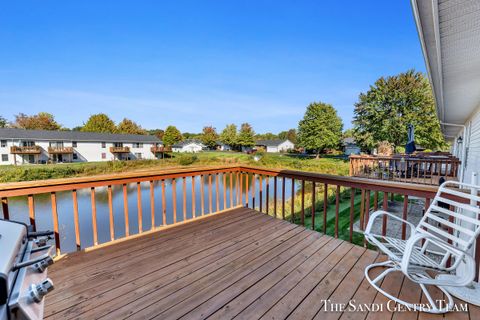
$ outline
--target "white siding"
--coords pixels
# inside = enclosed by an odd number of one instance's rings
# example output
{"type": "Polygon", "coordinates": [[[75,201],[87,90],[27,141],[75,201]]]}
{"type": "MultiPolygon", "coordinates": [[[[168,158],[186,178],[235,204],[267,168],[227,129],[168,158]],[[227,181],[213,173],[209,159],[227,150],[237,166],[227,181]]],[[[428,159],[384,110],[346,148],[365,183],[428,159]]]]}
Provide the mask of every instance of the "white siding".
{"type": "Polygon", "coordinates": [[[464,180],[465,182],[470,183],[472,172],[480,173],[480,109],[477,113],[472,116],[470,121],[467,124],[467,142],[464,137],[464,142],[466,142],[466,151],[467,157],[465,165],[464,180]]]}

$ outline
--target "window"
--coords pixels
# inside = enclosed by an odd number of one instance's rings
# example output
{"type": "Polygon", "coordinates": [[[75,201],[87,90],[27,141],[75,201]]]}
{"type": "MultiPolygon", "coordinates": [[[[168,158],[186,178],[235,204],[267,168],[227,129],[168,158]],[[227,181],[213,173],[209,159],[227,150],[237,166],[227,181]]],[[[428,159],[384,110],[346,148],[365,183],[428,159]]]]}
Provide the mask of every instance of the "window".
{"type": "Polygon", "coordinates": [[[135,157],[138,159],[142,159],[142,153],[135,153],[135,157]]]}
{"type": "Polygon", "coordinates": [[[78,157],[77,153],[73,153],[73,157],[72,155],[73,159],[73,160],[77,160],[78,158],[78,157]]]}
{"type": "Polygon", "coordinates": [[[106,159],[106,153],[102,153],[101,156],[102,159],[106,159]]]}
{"type": "Polygon", "coordinates": [[[1,156],[2,160],[2,162],[6,162],[10,159],[8,159],[8,154],[2,154],[2,158],[1,156]]]}
{"type": "Polygon", "coordinates": [[[6,147],[7,145],[7,140],[1,140],[1,147],[6,147]]]}
{"type": "Polygon", "coordinates": [[[51,147],[59,148],[63,148],[64,144],[63,145],[63,141],[56,141],[54,142],[50,142],[49,145],[51,147]]]}
{"type": "Polygon", "coordinates": [[[102,148],[106,148],[106,143],[104,142],[102,142],[101,145],[102,148]]]}
{"type": "Polygon", "coordinates": [[[133,148],[143,148],[143,143],[134,143],[132,144],[133,148]]]}
{"type": "Polygon", "coordinates": [[[72,141],[72,147],[77,147],[77,142],[76,141],[72,141]]]}
{"type": "Polygon", "coordinates": [[[123,147],[123,143],[119,142],[115,142],[113,145],[115,146],[113,147],[123,147]]]}

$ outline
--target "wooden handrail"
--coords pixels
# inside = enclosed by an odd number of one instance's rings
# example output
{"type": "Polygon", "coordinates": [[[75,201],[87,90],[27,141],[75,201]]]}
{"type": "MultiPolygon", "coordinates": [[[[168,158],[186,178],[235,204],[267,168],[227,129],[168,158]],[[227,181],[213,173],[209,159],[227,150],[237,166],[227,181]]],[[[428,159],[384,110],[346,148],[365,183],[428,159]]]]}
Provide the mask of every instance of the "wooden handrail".
{"type": "Polygon", "coordinates": [[[42,150],[40,146],[36,145],[32,146],[14,146],[10,147],[10,153],[15,154],[40,154],[42,150]]]}
{"type": "Polygon", "coordinates": [[[69,153],[73,153],[73,147],[48,147],[48,153],[51,154],[58,154],[69,153]]]}

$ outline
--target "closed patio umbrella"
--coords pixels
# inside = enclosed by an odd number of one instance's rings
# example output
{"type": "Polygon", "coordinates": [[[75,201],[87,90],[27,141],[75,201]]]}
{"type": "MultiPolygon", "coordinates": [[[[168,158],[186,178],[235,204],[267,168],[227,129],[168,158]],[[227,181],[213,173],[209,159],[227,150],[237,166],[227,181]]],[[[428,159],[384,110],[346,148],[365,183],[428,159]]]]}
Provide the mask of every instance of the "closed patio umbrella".
{"type": "Polygon", "coordinates": [[[407,138],[407,142],[405,150],[406,154],[410,154],[417,150],[416,149],[414,139],[414,128],[412,124],[409,124],[408,126],[407,133],[408,137],[407,138]]]}

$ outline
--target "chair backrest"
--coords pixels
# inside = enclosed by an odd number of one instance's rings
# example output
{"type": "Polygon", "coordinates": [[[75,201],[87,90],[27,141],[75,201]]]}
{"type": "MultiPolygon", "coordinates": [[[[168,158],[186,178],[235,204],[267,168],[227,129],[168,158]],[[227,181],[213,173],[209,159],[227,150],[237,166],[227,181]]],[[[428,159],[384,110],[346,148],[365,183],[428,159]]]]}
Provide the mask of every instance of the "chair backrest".
{"type": "Polygon", "coordinates": [[[480,222],[479,218],[480,210],[479,206],[480,202],[480,198],[478,195],[479,186],[451,181],[445,181],[439,188],[436,195],[427,211],[417,226],[416,231],[429,234],[455,245],[460,249],[465,251],[471,247],[480,233],[480,222]]]}

